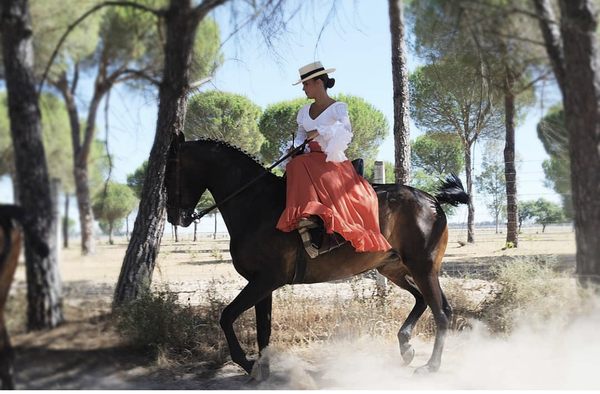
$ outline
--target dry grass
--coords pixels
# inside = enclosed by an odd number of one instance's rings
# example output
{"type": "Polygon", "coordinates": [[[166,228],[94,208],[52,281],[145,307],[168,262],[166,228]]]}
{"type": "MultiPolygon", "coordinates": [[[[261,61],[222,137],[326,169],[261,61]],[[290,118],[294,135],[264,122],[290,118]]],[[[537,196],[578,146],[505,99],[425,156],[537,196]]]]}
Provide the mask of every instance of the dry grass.
{"type": "Polygon", "coordinates": [[[525,322],[530,325],[543,325],[550,320],[566,325],[574,316],[581,315],[591,306],[590,302],[596,297],[592,289],[583,289],[578,286],[573,276],[556,269],[558,263],[556,259],[549,259],[541,260],[531,257],[529,258],[520,258],[500,264],[494,268],[494,280],[498,285],[497,289],[485,301],[482,309],[478,315],[488,326],[493,332],[509,334],[517,324],[525,322]]]}
{"type": "MultiPolygon", "coordinates": [[[[451,328],[457,330],[469,329],[474,318],[483,322],[495,333],[508,334],[517,322],[525,320],[542,322],[562,311],[565,324],[571,316],[584,310],[587,293],[578,290],[572,277],[555,270],[551,261],[540,261],[533,258],[521,258],[499,264],[495,271],[495,282],[464,278],[446,278],[442,280],[445,292],[455,311],[451,328]]],[[[379,293],[374,281],[363,277],[356,277],[350,281],[351,295],[335,290],[317,297],[297,290],[289,285],[275,293],[274,298],[271,342],[274,346],[303,348],[316,343],[363,337],[376,337],[386,341],[394,341],[399,327],[413,306],[413,297],[393,288],[383,295],[379,293]]],[[[135,345],[153,348],[162,364],[195,360],[217,367],[228,361],[229,353],[225,339],[218,322],[221,312],[227,303],[219,291],[223,286],[222,282],[213,279],[207,290],[204,304],[194,306],[178,303],[176,294],[160,291],[149,294],[123,311],[120,332],[135,345]]],[[[255,318],[252,310],[243,314],[234,325],[242,346],[252,355],[256,355],[255,318]]],[[[423,338],[429,338],[436,333],[429,309],[416,326],[414,334],[423,338]]]]}
{"type": "MultiPolygon", "coordinates": [[[[230,263],[218,262],[230,259],[226,240],[201,239],[198,243],[183,241],[176,243],[165,241],[161,249],[154,280],[160,287],[119,312],[115,317],[115,325],[124,339],[131,344],[152,352],[159,365],[164,366],[195,361],[217,368],[229,360],[229,351],[219,323],[220,314],[244,283],[230,263]]],[[[530,316],[529,308],[536,307],[539,317],[550,316],[554,310],[578,310],[580,297],[568,276],[557,273],[549,266],[529,257],[517,257],[517,253],[569,255],[575,249],[571,229],[551,229],[546,233],[533,232],[522,234],[520,248],[503,251],[504,235],[479,232],[478,244],[459,247],[457,240],[464,237],[463,230],[451,230],[452,239],[447,252],[447,261],[471,262],[485,256],[486,262],[495,263],[507,257],[515,260],[500,267],[493,282],[470,278],[442,278],[442,286],[455,312],[451,327],[456,330],[469,329],[472,319],[483,320],[492,331],[499,333],[510,332],[515,322],[530,316]]],[[[318,342],[369,336],[395,342],[397,332],[413,305],[413,298],[406,292],[392,286],[384,296],[380,295],[372,278],[356,277],[340,288],[335,285],[303,291],[302,286],[286,286],[274,294],[271,344],[280,347],[307,347],[318,342]]],[[[66,283],[101,284],[112,286],[116,282],[126,245],[122,243],[113,246],[101,245],[96,256],[81,258],[76,247],[64,252],[61,273],[66,283]]],[[[254,311],[250,309],[237,320],[234,327],[242,345],[251,354],[257,354],[254,311]]],[[[8,304],[9,328],[12,333],[24,329],[26,305],[23,288],[8,304]]],[[[414,331],[415,336],[429,338],[436,332],[430,312],[426,311],[414,331]]],[[[24,272],[22,265],[17,277],[23,284],[24,272]]]]}

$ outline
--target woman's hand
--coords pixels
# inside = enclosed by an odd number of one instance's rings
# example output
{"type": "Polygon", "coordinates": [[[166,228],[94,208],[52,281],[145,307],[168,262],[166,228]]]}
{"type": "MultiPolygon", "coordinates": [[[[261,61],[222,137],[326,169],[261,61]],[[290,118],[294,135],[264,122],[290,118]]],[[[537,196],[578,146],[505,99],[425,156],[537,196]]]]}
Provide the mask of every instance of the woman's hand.
{"type": "Polygon", "coordinates": [[[307,132],[307,139],[310,140],[314,139],[315,138],[319,135],[318,131],[316,129],[307,132]]]}

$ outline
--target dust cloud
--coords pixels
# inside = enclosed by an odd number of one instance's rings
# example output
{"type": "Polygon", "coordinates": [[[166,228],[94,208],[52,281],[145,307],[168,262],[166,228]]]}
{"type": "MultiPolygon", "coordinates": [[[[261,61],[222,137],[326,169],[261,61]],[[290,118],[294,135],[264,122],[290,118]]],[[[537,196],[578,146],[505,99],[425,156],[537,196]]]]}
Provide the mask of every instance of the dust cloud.
{"type": "MultiPolygon", "coordinates": [[[[361,389],[365,390],[388,389],[441,389],[445,390],[470,389],[600,389],[600,378],[598,374],[598,359],[600,355],[600,307],[593,307],[584,315],[571,319],[567,324],[560,318],[528,323],[525,318],[509,336],[490,335],[482,325],[474,321],[472,329],[458,333],[452,332],[448,335],[440,369],[437,374],[421,375],[413,374],[416,368],[427,363],[434,341],[423,342],[417,337],[410,341],[417,352],[411,366],[403,366],[397,344],[379,339],[366,337],[340,340],[328,340],[301,350],[270,348],[268,355],[271,361],[271,378],[261,384],[259,388],[314,389],[361,389]]],[[[560,315],[567,311],[556,310],[556,316],[560,315]]]]}

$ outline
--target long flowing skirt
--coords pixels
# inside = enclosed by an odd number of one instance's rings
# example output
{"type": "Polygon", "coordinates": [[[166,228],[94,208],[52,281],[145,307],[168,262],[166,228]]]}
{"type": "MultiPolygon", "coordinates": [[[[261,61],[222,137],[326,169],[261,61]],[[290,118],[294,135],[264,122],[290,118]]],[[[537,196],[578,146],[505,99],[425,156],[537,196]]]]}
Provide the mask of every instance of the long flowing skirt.
{"type": "MultiPolygon", "coordinates": [[[[285,232],[296,230],[299,221],[312,215],[317,215],[323,220],[326,232],[330,233],[336,232],[351,243],[357,252],[378,251],[386,251],[392,248],[380,231],[378,213],[378,202],[376,194],[371,185],[357,173],[349,160],[337,163],[325,161],[326,156],[323,152],[313,151],[308,153],[297,156],[289,162],[286,168],[287,180],[286,207],[277,224],[278,229],[285,232]]],[[[314,144],[310,146],[314,151],[314,144]]]]}

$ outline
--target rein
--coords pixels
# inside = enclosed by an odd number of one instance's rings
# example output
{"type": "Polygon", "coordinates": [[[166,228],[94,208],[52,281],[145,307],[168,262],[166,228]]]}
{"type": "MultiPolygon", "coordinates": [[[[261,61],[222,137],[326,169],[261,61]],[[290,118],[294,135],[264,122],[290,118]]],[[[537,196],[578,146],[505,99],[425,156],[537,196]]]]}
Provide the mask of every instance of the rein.
{"type": "Polygon", "coordinates": [[[256,182],[278,165],[285,160],[303,150],[310,140],[306,139],[303,143],[282,157],[266,169],[266,171],[261,174],[253,179],[233,193],[224,199],[222,201],[202,210],[198,213],[194,212],[191,215],[192,219],[198,220],[213,210],[221,206],[230,200],[238,195],[256,182]]]}

